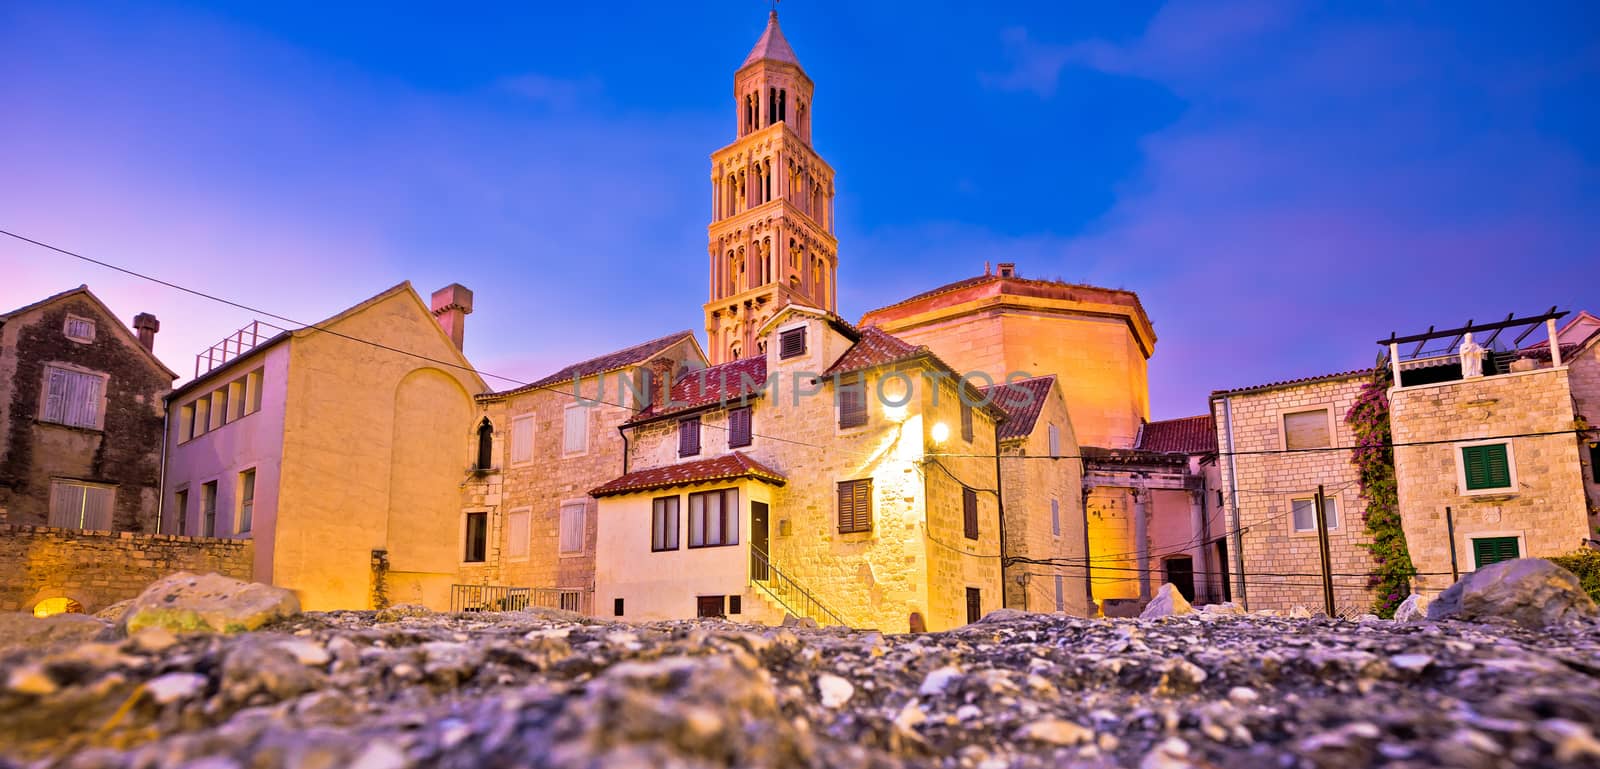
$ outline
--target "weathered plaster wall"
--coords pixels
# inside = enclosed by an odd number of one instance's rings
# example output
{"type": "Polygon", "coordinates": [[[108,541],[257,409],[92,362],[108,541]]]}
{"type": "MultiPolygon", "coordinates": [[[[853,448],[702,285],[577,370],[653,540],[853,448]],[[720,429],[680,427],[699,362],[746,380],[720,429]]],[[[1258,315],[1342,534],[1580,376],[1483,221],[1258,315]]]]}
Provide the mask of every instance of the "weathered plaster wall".
{"type": "Polygon", "coordinates": [[[251,579],[253,546],[249,540],[212,539],[131,533],[101,532],[0,524],[0,611],[28,611],[41,600],[62,596],[79,602],[89,614],[139,594],[150,583],[173,572],[219,573],[245,580],[251,579]]]}
{"type": "MultiPolygon", "coordinates": [[[[1568,361],[1568,377],[1574,403],[1575,417],[1581,419],[1592,428],[1600,425],[1600,338],[1591,341],[1568,361]]],[[[1600,445],[1600,433],[1591,432],[1580,445],[1580,461],[1589,515],[1588,524],[1589,537],[1600,539],[1600,469],[1593,460],[1593,448],[1600,445]]]]}
{"type": "Polygon", "coordinates": [[[1085,520],[1082,492],[1082,461],[1076,458],[1080,451],[1058,386],[1052,388],[1030,436],[1004,441],[1001,464],[1005,505],[1007,548],[1009,554],[1037,560],[1058,559],[1071,565],[1019,564],[1007,570],[1007,606],[1035,611],[1056,611],[1056,576],[1061,576],[1061,601],[1064,612],[1082,617],[1087,611],[1085,520]],[[1068,458],[1050,460],[1048,431],[1053,423],[1060,432],[1060,454],[1068,458]],[[1060,534],[1052,529],[1051,500],[1059,505],[1060,534]]]}
{"type": "Polygon", "coordinates": [[[1577,440],[1571,433],[1509,439],[1514,488],[1504,493],[1468,494],[1458,480],[1459,448],[1454,442],[1501,436],[1572,430],[1573,426],[1572,396],[1566,367],[1394,389],[1390,393],[1401,516],[1412,561],[1420,572],[1419,588],[1434,592],[1450,585],[1450,543],[1444,513],[1447,506],[1453,511],[1458,568],[1462,573],[1473,571],[1472,538],[1492,536],[1517,536],[1523,557],[1561,554],[1579,548],[1589,529],[1577,440]],[[1422,441],[1451,441],[1432,445],[1403,445],[1422,441]]]}
{"type": "Polygon", "coordinates": [[[116,485],[112,524],[117,530],[155,532],[161,455],[162,398],[171,388],[172,379],[140,350],[119,319],[104,312],[99,304],[80,293],[68,296],[6,320],[0,328],[0,512],[0,522],[42,525],[48,521],[52,477],[116,485]],[[40,414],[45,368],[50,362],[109,375],[102,395],[103,429],[81,428],[43,422],[40,414]],[[91,343],[68,339],[62,330],[68,313],[95,320],[96,332],[91,343]]]}
{"type": "MultiPolygon", "coordinates": [[[[1367,574],[1375,567],[1371,555],[1362,545],[1371,541],[1364,529],[1365,500],[1360,497],[1356,470],[1350,463],[1354,435],[1343,419],[1369,377],[1364,374],[1337,380],[1294,385],[1231,396],[1234,457],[1221,457],[1221,480],[1225,496],[1232,496],[1233,467],[1237,467],[1238,495],[1229,502],[1238,504],[1249,609],[1287,609],[1299,604],[1317,610],[1323,605],[1318,537],[1315,531],[1294,532],[1291,499],[1313,496],[1319,483],[1336,500],[1340,523],[1328,535],[1334,574],[1367,574]],[[1282,414],[1319,408],[1329,408],[1333,424],[1332,445],[1337,450],[1256,454],[1250,452],[1283,450],[1282,414]]],[[[1335,607],[1365,611],[1372,601],[1364,576],[1335,578],[1335,607]]],[[[1212,400],[1218,424],[1218,446],[1228,451],[1221,395],[1212,400]]],[[[1238,574],[1233,572],[1233,599],[1239,602],[1238,574]]],[[[1229,539],[1231,562],[1235,540],[1229,539]]]]}

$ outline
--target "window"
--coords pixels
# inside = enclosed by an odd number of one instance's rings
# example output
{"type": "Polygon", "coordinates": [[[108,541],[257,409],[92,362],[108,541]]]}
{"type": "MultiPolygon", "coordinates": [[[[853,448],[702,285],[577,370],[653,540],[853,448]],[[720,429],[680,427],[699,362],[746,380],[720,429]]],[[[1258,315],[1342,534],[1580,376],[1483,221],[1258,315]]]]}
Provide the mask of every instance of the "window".
{"type": "Polygon", "coordinates": [[[1590,465],[1593,481],[1600,484],[1600,442],[1588,444],[1589,451],[1590,465]]]}
{"type": "Polygon", "coordinates": [[[752,442],[752,415],[750,406],[729,410],[729,447],[733,448],[750,446],[752,442]]]}
{"type": "Polygon", "coordinates": [[[696,416],[678,420],[678,453],[680,457],[694,456],[700,454],[700,429],[701,425],[700,418],[696,416]]]}
{"type": "Polygon", "coordinates": [[[193,402],[193,413],[191,438],[197,438],[207,432],[209,423],[209,411],[210,399],[203,397],[193,402]]]}
{"type": "Polygon", "coordinates": [[[228,385],[227,390],[228,394],[227,399],[229,406],[226,422],[236,421],[245,415],[247,404],[246,388],[247,377],[241,377],[228,385]]]}
{"type": "MultiPolygon", "coordinates": [[[[1317,524],[1315,512],[1315,497],[1291,499],[1294,531],[1300,532],[1317,530],[1317,524]]],[[[1328,529],[1333,530],[1338,528],[1339,524],[1336,498],[1331,496],[1324,496],[1324,508],[1328,529]]]]}
{"type": "Polygon", "coordinates": [[[1064,576],[1057,574],[1054,579],[1055,611],[1064,611],[1064,576]]]}
{"type": "Polygon", "coordinates": [[[585,521],[586,505],[582,502],[575,502],[562,505],[560,509],[559,532],[559,553],[564,554],[572,554],[584,552],[585,544],[585,521]]]}
{"type": "Polygon", "coordinates": [[[1286,450],[1325,448],[1332,446],[1328,409],[1312,410],[1283,414],[1284,444],[1286,450]]]}
{"type": "Polygon", "coordinates": [[[52,480],[49,516],[49,527],[104,531],[111,530],[114,504],[114,487],[66,480],[52,480]]]}
{"type": "Polygon", "coordinates": [[[1053,457],[1061,455],[1060,437],[1059,428],[1054,423],[1048,424],[1048,443],[1049,455],[1053,457]]]}
{"type": "Polygon", "coordinates": [[[614,616],[620,617],[624,616],[624,598],[614,598],[614,608],[613,610],[614,616]]]}
{"type": "Polygon", "coordinates": [[[724,607],[724,596],[720,595],[713,596],[697,596],[697,617],[704,618],[719,618],[725,616],[724,607]]]}
{"type": "Polygon", "coordinates": [[[580,593],[575,590],[561,592],[558,599],[558,605],[561,610],[572,612],[578,612],[580,609],[580,593]]]}
{"type": "Polygon", "coordinates": [[[781,331],[779,335],[779,359],[788,359],[806,354],[806,330],[804,326],[781,331]]]}
{"type": "Polygon", "coordinates": [[[256,470],[252,468],[241,473],[239,477],[239,501],[238,516],[234,532],[241,533],[250,532],[252,528],[256,474],[256,470]]]}
{"type": "Polygon", "coordinates": [[[65,336],[69,339],[79,342],[92,342],[95,337],[96,326],[94,320],[70,314],[66,316],[63,331],[65,336]]]}
{"type": "Polygon", "coordinates": [[[679,518],[680,498],[676,496],[654,498],[652,505],[652,552],[675,550],[679,549],[679,518]]]}
{"type": "Polygon", "coordinates": [[[489,419],[485,418],[480,423],[477,430],[477,445],[476,458],[474,467],[479,470],[485,470],[493,467],[493,438],[494,428],[489,419]]]}
{"type": "Polygon", "coordinates": [[[978,622],[982,617],[982,613],[981,592],[979,588],[969,587],[966,590],[966,604],[967,624],[978,622]]]}
{"type": "Polygon", "coordinates": [[[202,527],[201,536],[206,537],[216,537],[216,513],[217,481],[211,481],[202,485],[201,510],[202,527]]]}
{"type": "Polygon", "coordinates": [[[189,493],[188,489],[182,489],[175,492],[174,503],[174,511],[177,523],[177,534],[180,536],[187,536],[187,512],[189,493]]]}
{"type": "Polygon", "coordinates": [[[472,512],[465,515],[465,544],[462,562],[471,563],[481,563],[486,561],[487,541],[487,521],[488,517],[486,512],[472,512]]]}
{"type": "Polygon", "coordinates": [[[739,522],[738,489],[724,489],[715,491],[692,493],[688,495],[689,510],[690,548],[732,545],[738,544],[739,522]]]}
{"type": "Polygon", "coordinates": [[[962,492],[962,505],[965,537],[969,539],[979,539],[979,514],[977,493],[974,489],[963,487],[962,492]]]}
{"type": "Polygon", "coordinates": [[[728,595],[728,613],[731,615],[737,615],[742,613],[742,596],[738,595],[728,595]]]}
{"type": "Polygon", "coordinates": [[[859,479],[839,482],[837,486],[838,504],[838,525],[840,533],[869,532],[872,528],[872,479],[859,479]]]}
{"type": "Polygon", "coordinates": [[[972,441],[974,437],[973,414],[972,406],[963,400],[960,404],[960,411],[961,433],[963,439],[968,442],[972,441]]]}
{"type": "Polygon", "coordinates": [[[534,421],[532,415],[516,417],[512,421],[512,432],[511,463],[516,464],[530,462],[533,458],[534,421]]]}
{"type": "Polygon", "coordinates": [[[1061,535],[1061,525],[1059,500],[1055,499],[1051,499],[1051,527],[1052,535],[1058,537],[1061,535]]]}
{"type": "Polygon", "coordinates": [[[1461,447],[1461,465],[1464,484],[1467,491],[1510,489],[1512,484],[1508,445],[1504,443],[1497,443],[1461,447]]]}
{"type": "Polygon", "coordinates": [[[510,512],[507,517],[506,530],[506,554],[508,559],[525,559],[529,556],[530,546],[530,527],[531,511],[526,508],[510,512]]]}
{"type": "Polygon", "coordinates": [[[1515,559],[1519,557],[1518,537],[1512,536],[1501,537],[1476,538],[1472,540],[1475,569],[1484,567],[1497,562],[1515,559]]]}
{"type": "Polygon", "coordinates": [[[246,413],[254,413],[260,410],[262,406],[262,392],[264,368],[259,368],[247,375],[246,383],[248,400],[248,405],[246,413]]]}
{"type": "Polygon", "coordinates": [[[588,409],[581,405],[575,404],[567,407],[564,413],[564,453],[569,455],[587,452],[588,409]]]}
{"type": "Polygon", "coordinates": [[[78,427],[98,429],[102,390],[105,380],[101,375],[82,372],[54,366],[45,366],[46,396],[42,417],[43,421],[78,427]]]}
{"type": "Polygon", "coordinates": [[[215,430],[226,424],[229,411],[228,387],[224,386],[212,392],[210,396],[211,402],[211,424],[210,429],[215,430]]]}
{"type": "Polygon", "coordinates": [[[838,422],[839,428],[849,428],[864,425],[868,422],[867,402],[864,379],[858,377],[839,382],[837,390],[839,413],[838,422]]]}

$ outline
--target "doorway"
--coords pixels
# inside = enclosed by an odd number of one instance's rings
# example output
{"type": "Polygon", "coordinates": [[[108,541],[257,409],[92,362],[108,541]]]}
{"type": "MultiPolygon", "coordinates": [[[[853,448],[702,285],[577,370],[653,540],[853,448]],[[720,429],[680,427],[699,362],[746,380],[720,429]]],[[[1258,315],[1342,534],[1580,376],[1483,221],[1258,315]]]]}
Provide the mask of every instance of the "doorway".
{"type": "Polygon", "coordinates": [[[1221,581],[1221,589],[1223,601],[1231,603],[1231,582],[1229,574],[1228,548],[1225,539],[1216,541],[1217,559],[1221,581]]]}
{"type": "Polygon", "coordinates": [[[751,501],[751,577],[752,581],[763,582],[769,580],[769,524],[768,520],[769,506],[766,502],[751,501]]]}
{"type": "Polygon", "coordinates": [[[1174,585],[1187,601],[1194,601],[1195,597],[1194,588],[1194,573],[1192,556],[1174,556],[1166,559],[1163,563],[1165,581],[1174,585]]]}

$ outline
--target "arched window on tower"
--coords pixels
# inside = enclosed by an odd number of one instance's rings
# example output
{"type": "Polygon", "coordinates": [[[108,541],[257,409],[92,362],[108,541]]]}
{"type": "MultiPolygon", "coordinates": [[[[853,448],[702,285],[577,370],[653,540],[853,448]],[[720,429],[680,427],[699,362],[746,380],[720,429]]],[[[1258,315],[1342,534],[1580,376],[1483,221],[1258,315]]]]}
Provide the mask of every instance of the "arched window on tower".
{"type": "Polygon", "coordinates": [[[778,89],[770,87],[768,97],[768,114],[767,125],[771,125],[775,123],[779,120],[777,111],[778,105],[778,89]]]}
{"type": "Polygon", "coordinates": [[[778,120],[782,122],[786,122],[786,89],[778,91],[778,120]]]}
{"type": "Polygon", "coordinates": [[[763,202],[768,202],[772,200],[773,196],[773,188],[771,166],[770,159],[762,160],[763,202]]]}
{"type": "Polygon", "coordinates": [[[476,469],[485,470],[492,466],[493,456],[493,425],[486,416],[477,428],[477,446],[476,469]]]}

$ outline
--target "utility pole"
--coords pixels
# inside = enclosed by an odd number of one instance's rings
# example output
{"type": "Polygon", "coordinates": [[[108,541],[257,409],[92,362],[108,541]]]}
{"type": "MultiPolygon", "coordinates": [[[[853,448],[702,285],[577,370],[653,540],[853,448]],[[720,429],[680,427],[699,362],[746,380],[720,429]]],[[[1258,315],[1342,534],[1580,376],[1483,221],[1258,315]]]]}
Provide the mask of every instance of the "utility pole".
{"type": "Polygon", "coordinates": [[[1334,596],[1328,526],[1326,515],[1324,486],[1319,484],[1314,501],[1317,526],[1326,614],[1330,617],[1335,617],[1334,596]]]}
{"type": "Polygon", "coordinates": [[[1457,558],[1456,542],[1454,537],[1453,514],[1451,509],[1448,505],[1445,510],[1445,515],[1447,526],[1447,535],[1449,540],[1452,574],[1452,584],[1460,579],[1457,558]]]}

